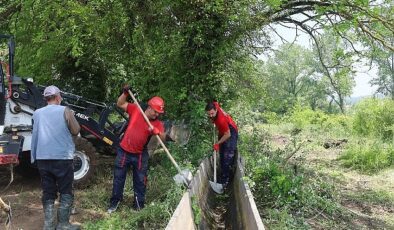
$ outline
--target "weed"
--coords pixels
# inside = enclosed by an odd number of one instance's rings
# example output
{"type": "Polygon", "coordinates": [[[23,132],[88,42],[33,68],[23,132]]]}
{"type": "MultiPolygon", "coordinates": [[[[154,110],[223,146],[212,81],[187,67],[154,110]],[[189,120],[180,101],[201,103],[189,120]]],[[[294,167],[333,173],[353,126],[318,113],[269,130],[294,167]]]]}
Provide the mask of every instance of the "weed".
{"type": "Polygon", "coordinates": [[[383,169],[394,165],[394,149],[392,144],[386,144],[380,141],[376,140],[377,141],[362,141],[347,146],[344,152],[339,158],[339,159],[345,167],[353,168],[365,173],[372,173],[377,172],[383,169]]]}
{"type": "Polygon", "coordinates": [[[194,196],[192,196],[191,199],[192,205],[193,217],[194,221],[197,226],[200,224],[202,215],[202,211],[199,205],[198,204],[198,199],[194,196]]]}
{"type": "Polygon", "coordinates": [[[385,191],[378,191],[368,190],[361,193],[357,193],[351,194],[351,197],[356,200],[359,200],[365,202],[370,205],[378,205],[394,209],[394,195],[385,191]]]}
{"type": "Polygon", "coordinates": [[[293,165],[288,163],[289,159],[304,147],[303,142],[299,140],[303,130],[297,129],[288,130],[291,136],[288,144],[282,149],[273,150],[269,142],[271,136],[262,130],[253,130],[250,135],[244,134],[242,143],[240,146],[241,152],[246,156],[246,167],[247,179],[254,195],[256,204],[263,219],[270,229],[309,229],[311,226],[306,219],[322,215],[330,215],[339,216],[343,213],[340,208],[336,203],[337,196],[335,191],[335,187],[324,178],[304,171],[302,166],[293,165]],[[293,168],[296,166],[300,169],[297,171],[293,168]]]}
{"type": "Polygon", "coordinates": [[[394,104],[393,100],[387,99],[382,100],[374,99],[362,100],[355,108],[354,115],[353,129],[356,134],[368,137],[373,137],[380,138],[386,141],[392,141],[394,138],[394,131],[393,127],[394,123],[394,104]]]}

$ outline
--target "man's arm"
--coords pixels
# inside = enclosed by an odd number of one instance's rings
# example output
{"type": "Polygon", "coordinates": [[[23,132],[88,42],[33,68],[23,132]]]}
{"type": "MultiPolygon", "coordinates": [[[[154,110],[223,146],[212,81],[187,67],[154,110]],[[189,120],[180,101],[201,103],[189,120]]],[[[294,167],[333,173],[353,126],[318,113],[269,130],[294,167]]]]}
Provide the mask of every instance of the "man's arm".
{"type": "Polygon", "coordinates": [[[223,143],[231,137],[231,133],[229,129],[228,131],[224,133],[224,134],[216,144],[220,144],[219,145],[223,143]]]}
{"type": "Polygon", "coordinates": [[[165,139],[166,141],[166,133],[164,132],[159,133],[158,135],[164,143],[165,139]]]}
{"type": "Polygon", "coordinates": [[[156,124],[152,124],[153,128],[152,133],[154,135],[158,135],[163,142],[166,140],[166,134],[164,126],[162,122],[160,120],[159,124],[155,123],[156,124]]]}
{"type": "Polygon", "coordinates": [[[127,111],[128,102],[127,101],[127,97],[128,95],[124,93],[122,93],[119,97],[117,101],[117,106],[125,111],[127,111]]]}
{"type": "Polygon", "coordinates": [[[67,124],[68,127],[71,134],[75,136],[80,132],[80,126],[75,117],[73,113],[67,106],[64,113],[67,124]]]}
{"type": "Polygon", "coordinates": [[[31,163],[34,163],[36,159],[37,140],[38,131],[37,122],[34,122],[35,114],[34,112],[33,115],[32,120],[33,128],[32,132],[31,147],[31,152],[30,150],[31,156],[31,163]]]}

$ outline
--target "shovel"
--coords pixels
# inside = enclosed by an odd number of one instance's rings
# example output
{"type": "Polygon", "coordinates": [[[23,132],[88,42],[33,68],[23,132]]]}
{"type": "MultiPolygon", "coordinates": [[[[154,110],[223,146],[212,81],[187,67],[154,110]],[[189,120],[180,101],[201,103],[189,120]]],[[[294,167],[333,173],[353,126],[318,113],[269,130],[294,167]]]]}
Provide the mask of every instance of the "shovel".
{"type": "Polygon", "coordinates": [[[2,210],[7,213],[7,218],[5,224],[6,229],[11,229],[12,212],[10,204],[7,205],[0,197],[0,210],[2,210]]]}
{"type": "MultiPolygon", "coordinates": [[[[178,174],[173,177],[174,181],[178,184],[184,184],[188,187],[193,177],[191,172],[187,169],[181,170],[179,166],[174,159],[165,145],[159,136],[160,135],[154,135],[166,153],[168,157],[172,163],[176,168],[178,170],[178,174]]],[[[131,96],[134,102],[138,107],[140,111],[151,130],[153,130],[153,127],[149,120],[142,109],[131,90],[128,90],[129,95],[131,96]]]]}
{"type": "MultiPolygon", "coordinates": [[[[213,152],[214,164],[214,181],[209,181],[211,188],[218,194],[222,194],[223,192],[223,185],[219,183],[217,183],[217,179],[216,160],[217,151],[216,150],[213,152]]],[[[215,137],[216,135],[214,134],[214,142],[216,142],[216,138],[215,137]]]]}

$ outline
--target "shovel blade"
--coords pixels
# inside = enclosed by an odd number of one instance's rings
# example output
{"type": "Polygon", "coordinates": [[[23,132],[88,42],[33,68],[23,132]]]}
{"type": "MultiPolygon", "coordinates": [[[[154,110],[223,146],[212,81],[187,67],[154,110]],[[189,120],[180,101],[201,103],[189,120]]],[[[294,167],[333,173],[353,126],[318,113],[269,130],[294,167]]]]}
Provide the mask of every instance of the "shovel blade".
{"type": "Polygon", "coordinates": [[[214,192],[218,194],[222,194],[224,192],[223,185],[221,184],[210,181],[209,182],[211,187],[214,191],[214,192]]]}
{"type": "Polygon", "coordinates": [[[190,171],[190,170],[185,169],[181,171],[181,173],[176,174],[173,178],[177,185],[178,184],[184,184],[188,187],[193,177],[191,172],[190,171]]]}

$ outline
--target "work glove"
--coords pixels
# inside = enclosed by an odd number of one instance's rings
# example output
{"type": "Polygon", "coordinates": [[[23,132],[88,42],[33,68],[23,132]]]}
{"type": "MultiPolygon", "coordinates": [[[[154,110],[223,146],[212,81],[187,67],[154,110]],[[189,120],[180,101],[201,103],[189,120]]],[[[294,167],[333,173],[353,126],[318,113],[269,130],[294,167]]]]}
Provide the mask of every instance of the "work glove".
{"type": "Polygon", "coordinates": [[[159,129],[155,127],[154,127],[152,131],[153,135],[159,135],[160,133],[159,129]]]}
{"type": "Polygon", "coordinates": [[[218,152],[219,150],[219,144],[214,144],[213,147],[214,151],[218,152]]]}
{"type": "Polygon", "coordinates": [[[125,85],[122,89],[123,93],[127,96],[129,95],[129,91],[130,89],[129,85],[125,85]]]}

